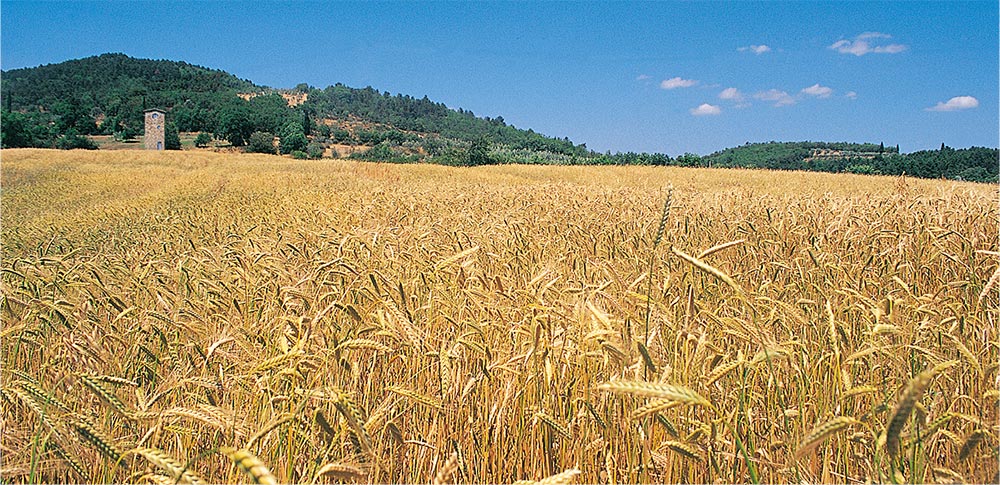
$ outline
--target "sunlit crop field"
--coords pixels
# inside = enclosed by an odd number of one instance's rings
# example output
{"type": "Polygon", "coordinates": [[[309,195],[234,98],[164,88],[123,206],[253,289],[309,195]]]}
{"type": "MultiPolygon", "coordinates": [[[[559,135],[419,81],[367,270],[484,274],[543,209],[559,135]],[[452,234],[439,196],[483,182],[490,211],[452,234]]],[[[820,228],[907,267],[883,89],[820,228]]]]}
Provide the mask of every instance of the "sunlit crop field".
{"type": "Polygon", "coordinates": [[[2,151],[2,440],[0,476],[4,482],[299,483],[438,483],[839,482],[994,482],[998,471],[998,199],[996,186],[903,178],[680,168],[502,166],[459,168],[200,153],[2,151]]]}

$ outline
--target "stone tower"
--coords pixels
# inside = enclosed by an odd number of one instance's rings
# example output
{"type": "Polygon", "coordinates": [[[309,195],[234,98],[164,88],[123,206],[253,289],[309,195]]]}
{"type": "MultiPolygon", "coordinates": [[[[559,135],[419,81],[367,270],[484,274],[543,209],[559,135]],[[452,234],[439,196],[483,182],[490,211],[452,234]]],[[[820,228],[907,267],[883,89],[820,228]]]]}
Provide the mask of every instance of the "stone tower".
{"type": "Polygon", "coordinates": [[[164,150],[165,146],[165,111],[158,109],[149,109],[145,111],[145,125],[144,146],[146,150],[164,150]]]}

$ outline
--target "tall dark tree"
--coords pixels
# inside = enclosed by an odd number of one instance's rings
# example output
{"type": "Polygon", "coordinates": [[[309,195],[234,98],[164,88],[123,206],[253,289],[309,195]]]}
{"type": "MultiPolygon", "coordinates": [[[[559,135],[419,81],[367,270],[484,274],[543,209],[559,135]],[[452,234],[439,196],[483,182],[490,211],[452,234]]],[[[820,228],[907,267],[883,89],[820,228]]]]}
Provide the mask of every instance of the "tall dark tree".
{"type": "Polygon", "coordinates": [[[249,137],[254,131],[254,126],[250,118],[250,112],[245,103],[238,99],[234,102],[228,105],[221,110],[218,115],[219,120],[214,132],[216,138],[228,140],[233,146],[239,147],[244,145],[249,137]]]}
{"type": "Polygon", "coordinates": [[[176,124],[172,123],[167,123],[165,131],[164,148],[167,150],[181,150],[182,145],[176,124]]]}

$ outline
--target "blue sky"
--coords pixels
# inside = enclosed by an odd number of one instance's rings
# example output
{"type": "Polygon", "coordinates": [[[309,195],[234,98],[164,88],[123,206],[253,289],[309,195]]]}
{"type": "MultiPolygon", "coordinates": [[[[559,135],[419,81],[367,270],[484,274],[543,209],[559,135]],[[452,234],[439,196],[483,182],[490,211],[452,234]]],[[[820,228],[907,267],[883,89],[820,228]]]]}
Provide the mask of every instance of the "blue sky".
{"type": "Polygon", "coordinates": [[[904,152],[940,147],[997,146],[1000,129],[998,114],[998,2],[969,2],[559,2],[236,2],[25,2],[5,0],[0,5],[0,65],[5,71],[116,51],[143,58],[180,60],[226,71],[259,84],[288,88],[304,82],[320,88],[337,83],[428,98],[488,116],[502,116],[510,124],[582,143],[598,151],[656,151],[675,156],[685,152],[704,154],[747,142],[812,140],[898,143],[904,152]]]}

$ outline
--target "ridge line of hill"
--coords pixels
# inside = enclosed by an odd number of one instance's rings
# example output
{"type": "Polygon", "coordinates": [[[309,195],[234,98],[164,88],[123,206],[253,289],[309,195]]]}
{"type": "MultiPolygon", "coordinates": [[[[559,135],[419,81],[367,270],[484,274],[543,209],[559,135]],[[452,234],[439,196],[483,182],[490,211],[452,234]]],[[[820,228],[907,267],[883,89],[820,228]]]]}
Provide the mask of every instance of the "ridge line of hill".
{"type": "Polygon", "coordinates": [[[289,90],[260,86],[229,73],[180,61],[137,59],[118,52],[0,73],[2,147],[98,148],[89,136],[102,135],[126,144],[143,134],[143,110],[156,106],[169,112],[166,147],[181,148],[180,132],[202,133],[193,141],[196,146],[229,147],[247,151],[291,154],[298,157],[348,156],[365,160],[473,165],[500,163],[662,165],[729,167],[882,174],[997,182],[998,157],[996,148],[975,147],[955,150],[942,145],[941,149],[901,154],[898,148],[881,144],[837,142],[782,142],[750,143],[702,156],[687,153],[673,157],[657,153],[595,153],[584,145],[508,125],[502,117],[478,117],[471,111],[451,108],[428,99],[336,84],[320,89],[303,83],[289,90]]]}

